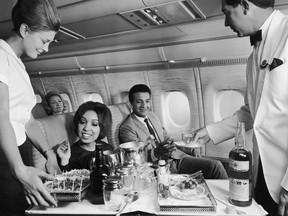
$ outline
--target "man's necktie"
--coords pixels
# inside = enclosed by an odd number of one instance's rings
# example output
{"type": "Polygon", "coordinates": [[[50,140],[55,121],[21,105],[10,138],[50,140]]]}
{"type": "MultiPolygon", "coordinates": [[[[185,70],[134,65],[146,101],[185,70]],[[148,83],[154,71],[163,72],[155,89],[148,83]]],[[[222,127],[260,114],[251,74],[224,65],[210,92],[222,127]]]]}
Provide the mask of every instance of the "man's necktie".
{"type": "Polygon", "coordinates": [[[262,30],[258,30],[255,34],[250,36],[250,42],[251,46],[254,46],[256,43],[257,42],[262,40],[262,30]]]}
{"type": "Polygon", "coordinates": [[[145,122],[149,131],[151,135],[153,135],[155,142],[158,142],[159,144],[159,142],[156,135],[154,130],[148,121],[148,120],[146,117],[144,121],[145,122]]]}

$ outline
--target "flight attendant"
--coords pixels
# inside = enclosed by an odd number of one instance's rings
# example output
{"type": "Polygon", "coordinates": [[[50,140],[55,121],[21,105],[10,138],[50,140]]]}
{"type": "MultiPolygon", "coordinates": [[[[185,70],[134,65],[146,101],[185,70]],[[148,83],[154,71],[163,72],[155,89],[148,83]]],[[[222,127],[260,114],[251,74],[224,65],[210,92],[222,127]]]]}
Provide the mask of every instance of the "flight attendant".
{"type": "Polygon", "coordinates": [[[194,140],[203,139],[207,141],[211,140],[216,144],[233,137],[236,130],[237,122],[245,122],[247,130],[254,128],[254,144],[253,148],[254,168],[258,173],[255,191],[255,199],[260,204],[273,216],[278,214],[288,216],[288,110],[288,30],[288,17],[284,15],[279,11],[274,9],[274,0],[222,0],[222,10],[225,16],[225,26],[229,26],[239,37],[250,36],[251,46],[253,46],[253,51],[248,60],[246,73],[247,83],[245,105],[231,117],[216,123],[207,125],[197,132],[194,140]]]}
{"type": "MultiPolygon", "coordinates": [[[[25,210],[29,204],[48,206],[57,206],[56,202],[45,188],[42,182],[45,179],[52,179],[53,176],[26,164],[22,160],[20,152],[26,149],[29,142],[26,135],[25,126],[31,117],[31,111],[36,103],[35,95],[28,75],[24,65],[20,58],[24,54],[31,58],[35,59],[40,54],[48,51],[48,46],[54,39],[56,33],[60,27],[60,20],[55,6],[51,0],[19,0],[14,7],[12,11],[13,31],[9,37],[5,40],[0,39],[0,123],[0,215],[25,215],[25,210]]],[[[59,169],[55,154],[47,147],[47,142],[43,139],[43,143],[34,143],[35,147],[40,150],[47,160],[46,167],[49,173],[53,173],[59,169]]],[[[33,128],[33,122],[29,125],[33,128]]],[[[34,127],[36,131],[38,127],[34,127]]]]}

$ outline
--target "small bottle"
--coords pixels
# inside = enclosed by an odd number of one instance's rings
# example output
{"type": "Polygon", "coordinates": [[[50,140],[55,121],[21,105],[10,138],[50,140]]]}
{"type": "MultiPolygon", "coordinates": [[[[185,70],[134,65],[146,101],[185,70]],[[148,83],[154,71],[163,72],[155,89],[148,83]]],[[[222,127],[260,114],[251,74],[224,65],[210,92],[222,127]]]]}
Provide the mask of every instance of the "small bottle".
{"type": "Polygon", "coordinates": [[[247,206],[251,205],[252,201],[252,188],[253,190],[252,181],[252,156],[250,152],[245,145],[245,123],[239,122],[237,125],[237,129],[235,137],[235,147],[230,151],[229,156],[229,168],[228,172],[229,182],[229,200],[233,205],[240,206],[247,206]]]}
{"type": "Polygon", "coordinates": [[[91,159],[94,160],[95,160],[94,165],[93,167],[92,165],[92,170],[90,174],[90,184],[92,196],[92,204],[104,204],[103,193],[103,180],[107,179],[109,171],[107,166],[105,166],[104,161],[103,155],[102,144],[97,143],[96,145],[95,154],[95,159],[91,159]]]}
{"type": "Polygon", "coordinates": [[[161,198],[168,198],[169,192],[169,175],[166,171],[166,164],[165,160],[159,160],[158,164],[159,168],[158,175],[158,192],[161,198]]]}

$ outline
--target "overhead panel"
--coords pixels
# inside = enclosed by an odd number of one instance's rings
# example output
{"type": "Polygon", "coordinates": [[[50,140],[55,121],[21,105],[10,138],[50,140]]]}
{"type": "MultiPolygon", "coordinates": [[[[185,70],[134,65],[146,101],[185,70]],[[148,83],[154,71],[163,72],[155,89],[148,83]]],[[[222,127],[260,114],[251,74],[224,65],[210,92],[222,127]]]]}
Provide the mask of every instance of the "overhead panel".
{"type": "Polygon", "coordinates": [[[119,14],[136,26],[141,29],[145,29],[162,26],[175,25],[181,23],[187,23],[192,22],[196,20],[206,19],[206,16],[202,12],[192,0],[186,0],[182,1],[178,1],[161,4],[139,9],[139,10],[128,11],[119,14]]]}

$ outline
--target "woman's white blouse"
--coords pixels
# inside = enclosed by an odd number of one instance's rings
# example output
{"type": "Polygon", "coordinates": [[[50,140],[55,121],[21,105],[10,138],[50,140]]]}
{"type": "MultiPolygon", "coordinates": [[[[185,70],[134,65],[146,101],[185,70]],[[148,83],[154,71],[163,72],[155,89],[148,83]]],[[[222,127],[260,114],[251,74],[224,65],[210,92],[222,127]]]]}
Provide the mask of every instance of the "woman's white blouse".
{"type": "Polygon", "coordinates": [[[36,98],[31,84],[30,79],[24,65],[20,58],[18,58],[12,48],[5,41],[0,39],[0,81],[4,83],[8,86],[9,92],[10,114],[10,120],[15,133],[18,146],[24,143],[26,139],[25,129],[25,125],[29,120],[31,116],[31,109],[35,106],[36,102],[36,98]]]}

